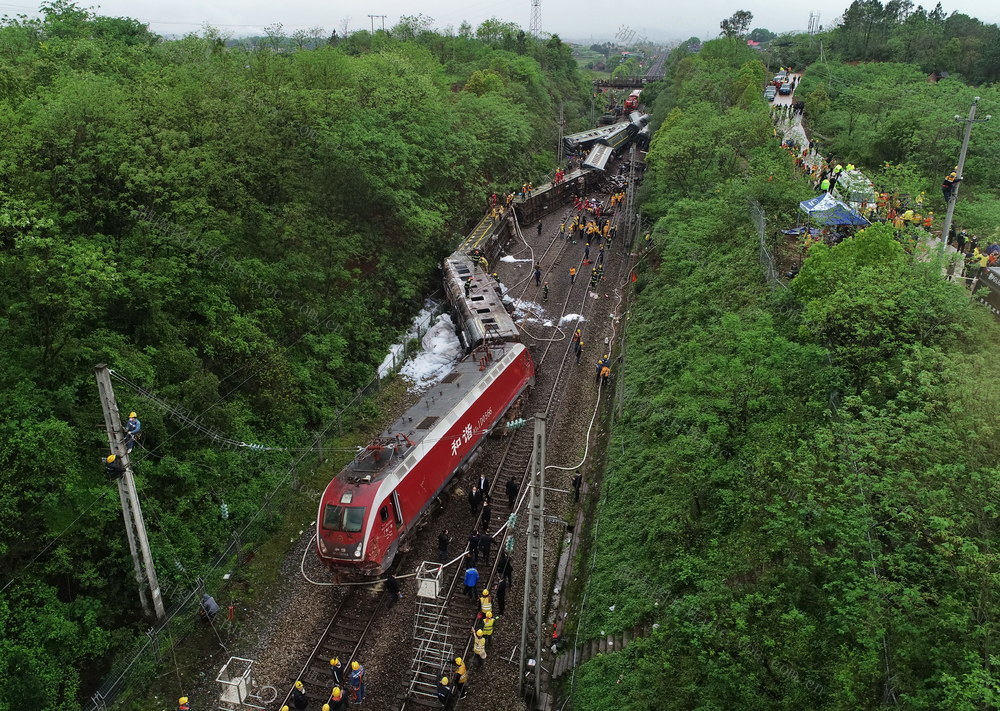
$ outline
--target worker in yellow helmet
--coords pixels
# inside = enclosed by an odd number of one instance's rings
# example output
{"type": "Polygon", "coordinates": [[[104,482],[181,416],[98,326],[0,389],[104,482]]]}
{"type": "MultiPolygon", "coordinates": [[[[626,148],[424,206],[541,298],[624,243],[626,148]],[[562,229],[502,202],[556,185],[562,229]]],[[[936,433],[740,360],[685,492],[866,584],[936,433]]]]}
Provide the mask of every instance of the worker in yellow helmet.
{"type": "Polygon", "coordinates": [[[464,698],[466,694],[465,685],[468,681],[468,672],[464,660],[460,657],[455,657],[455,669],[454,676],[456,680],[455,684],[455,696],[458,698],[464,698]]]}
{"type": "Polygon", "coordinates": [[[348,675],[348,683],[351,690],[351,702],[359,704],[363,702],[365,693],[365,688],[364,667],[356,660],[351,662],[351,669],[348,675]]]}
{"type": "Polygon", "coordinates": [[[185,696],[183,696],[178,699],[178,707],[179,711],[190,711],[189,698],[185,696]]]}
{"type": "Polygon", "coordinates": [[[119,461],[115,454],[109,454],[105,460],[105,468],[108,478],[112,480],[117,480],[122,478],[125,473],[125,469],[123,463],[119,461]]]}
{"type": "Polygon", "coordinates": [[[494,628],[495,620],[491,611],[485,613],[482,630],[481,630],[486,641],[487,645],[489,645],[491,640],[494,628]]]}
{"type": "Polygon", "coordinates": [[[290,698],[296,711],[305,711],[308,705],[308,697],[305,692],[303,682],[299,680],[295,682],[290,698]]]}
{"type": "Polygon", "coordinates": [[[474,644],[473,651],[477,658],[477,668],[481,668],[487,656],[484,634],[482,630],[477,630],[473,628],[473,636],[474,644]]]}
{"type": "Polygon", "coordinates": [[[344,669],[339,659],[335,657],[330,659],[330,664],[334,687],[345,687],[344,669]]]}
{"type": "Polygon", "coordinates": [[[129,413],[129,417],[125,425],[125,443],[127,452],[131,453],[138,439],[141,428],[141,423],[137,417],[137,413],[133,411],[129,413]]]}
{"type": "Polygon", "coordinates": [[[453,690],[451,686],[448,677],[442,677],[436,689],[436,695],[438,700],[446,711],[451,708],[453,701],[453,690]]]}
{"type": "Polygon", "coordinates": [[[329,701],[330,711],[348,711],[348,701],[342,690],[339,686],[335,686],[332,690],[331,697],[329,701]]]}

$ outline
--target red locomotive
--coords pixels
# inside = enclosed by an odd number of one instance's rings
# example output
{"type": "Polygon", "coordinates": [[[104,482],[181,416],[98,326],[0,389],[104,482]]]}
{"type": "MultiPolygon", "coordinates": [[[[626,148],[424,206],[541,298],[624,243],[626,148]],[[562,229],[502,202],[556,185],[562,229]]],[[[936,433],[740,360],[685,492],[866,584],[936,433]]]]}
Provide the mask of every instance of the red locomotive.
{"type": "Polygon", "coordinates": [[[481,349],[459,362],[451,373],[365,449],[329,483],[320,501],[317,517],[317,550],[321,559],[331,566],[347,567],[367,576],[381,574],[392,563],[401,542],[411,534],[420,518],[453,476],[469,463],[479,443],[533,381],[534,365],[528,348],[519,343],[508,342],[481,349]]]}
{"type": "Polygon", "coordinates": [[[637,89],[632,91],[628,97],[624,100],[624,109],[626,113],[636,110],[638,108],[641,91],[637,89]]]}

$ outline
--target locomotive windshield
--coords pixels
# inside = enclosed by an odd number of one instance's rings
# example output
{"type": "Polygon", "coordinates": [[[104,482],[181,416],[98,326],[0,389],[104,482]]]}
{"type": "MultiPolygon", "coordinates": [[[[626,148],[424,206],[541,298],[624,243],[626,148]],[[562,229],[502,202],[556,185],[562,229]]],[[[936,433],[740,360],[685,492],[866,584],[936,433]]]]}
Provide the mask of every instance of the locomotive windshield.
{"type": "Polygon", "coordinates": [[[348,507],[329,504],[325,507],[323,519],[323,528],[327,530],[355,533],[362,530],[366,507],[348,507]]]}

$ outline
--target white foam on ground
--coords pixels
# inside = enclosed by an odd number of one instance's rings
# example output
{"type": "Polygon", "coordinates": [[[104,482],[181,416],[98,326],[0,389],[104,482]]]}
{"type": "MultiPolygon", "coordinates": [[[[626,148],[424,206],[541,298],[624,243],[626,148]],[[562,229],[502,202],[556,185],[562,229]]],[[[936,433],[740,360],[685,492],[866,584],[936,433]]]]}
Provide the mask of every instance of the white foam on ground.
{"type": "Polygon", "coordinates": [[[576,321],[582,322],[586,319],[580,314],[567,314],[560,319],[559,324],[562,325],[576,321]]]}
{"type": "Polygon", "coordinates": [[[518,259],[510,255],[506,255],[501,257],[499,261],[507,263],[524,262],[529,262],[534,261],[530,258],[526,259],[518,259]]]}
{"type": "Polygon", "coordinates": [[[422,340],[422,350],[415,356],[404,364],[399,373],[411,381],[410,392],[420,392],[440,382],[451,371],[454,364],[462,354],[462,349],[451,318],[448,314],[441,314],[422,340]]]}
{"type": "Polygon", "coordinates": [[[402,356],[403,348],[402,344],[397,343],[392,345],[388,353],[379,367],[377,373],[379,379],[383,378],[392,373],[396,365],[402,356]]]}
{"type": "Polygon", "coordinates": [[[525,299],[517,299],[515,300],[506,300],[507,303],[511,303],[514,308],[513,316],[516,318],[524,318],[528,316],[532,316],[538,318],[543,317],[545,313],[544,307],[536,302],[529,301],[525,299]]]}
{"type": "Polygon", "coordinates": [[[423,307],[413,319],[404,337],[399,343],[393,344],[377,370],[377,375],[379,379],[386,377],[392,373],[395,366],[399,365],[403,356],[404,344],[417,337],[419,333],[428,329],[434,310],[438,307],[438,303],[428,298],[423,307]]]}

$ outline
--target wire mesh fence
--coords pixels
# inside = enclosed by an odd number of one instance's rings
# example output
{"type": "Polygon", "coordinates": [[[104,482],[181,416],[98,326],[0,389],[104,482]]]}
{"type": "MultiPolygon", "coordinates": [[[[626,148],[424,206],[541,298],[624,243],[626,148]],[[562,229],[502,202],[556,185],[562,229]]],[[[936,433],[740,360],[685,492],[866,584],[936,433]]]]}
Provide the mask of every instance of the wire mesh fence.
{"type": "Polygon", "coordinates": [[[161,591],[169,607],[165,618],[152,627],[128,651],[118,655],[99,687],[82,706],[83,711],[99,711],[125,704],[147,690],[163,664],[170,661],[175,648],[202,623],[199,614],[201,595],[206,589],[221,590],[232,580],[253,551],[273,535],[281,520],[280,514],[299,490],[304,473],[314,469],[322,459],[324,443],[330,438],[343,433],[344,427],[360,404],[380,390],[385,380],[400,369],[408,359],[420,350],[422,340],[446,306],[438,293],[430,298],[433,302],[411,326],[392,352],[394,356],[366,385],[357,389],[350,401],[338,410],[323,430],[315,435],[311,446],[300,452],[255,512],[206,566],[193,586],[182,588],[166,587],[161,591]]]}
{"type": "Polygon", "coordinates": [[[767,243],[766,232],[766,215],[761,205],[755,200],[749,201],[750,215],[758,234],[758,249],[760,262],[764,270],[765,278],[772,289],[777,287],[788,288],[779,277],[773,250],[767,243]]]}

